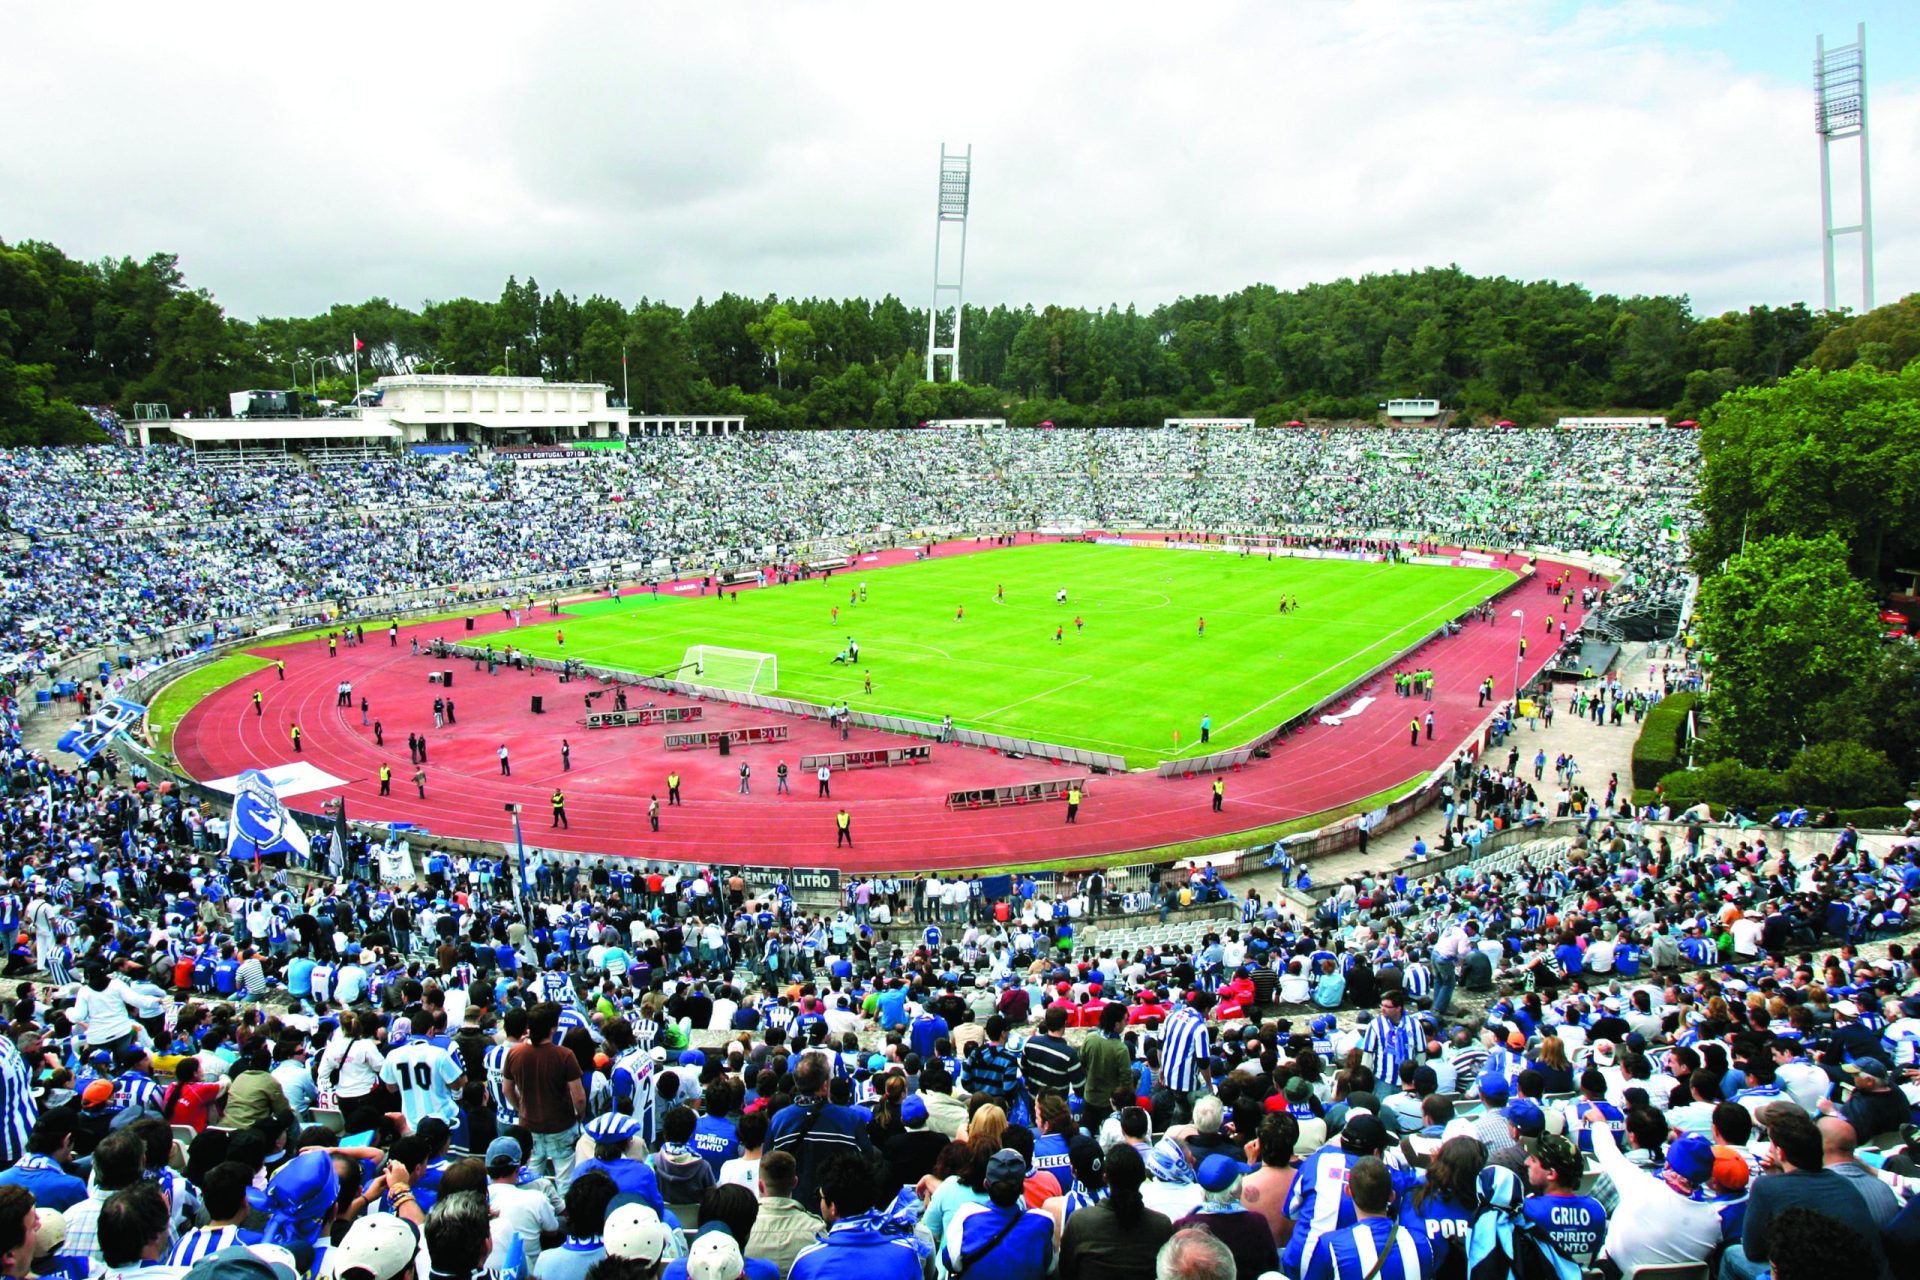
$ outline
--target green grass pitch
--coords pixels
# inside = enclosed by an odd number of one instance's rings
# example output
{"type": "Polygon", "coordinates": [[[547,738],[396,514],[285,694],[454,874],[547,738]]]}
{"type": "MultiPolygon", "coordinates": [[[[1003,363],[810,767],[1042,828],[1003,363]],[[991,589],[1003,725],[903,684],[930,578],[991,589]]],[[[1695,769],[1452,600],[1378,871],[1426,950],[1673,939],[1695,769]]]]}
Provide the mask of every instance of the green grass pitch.
{"type": "Polygon", "coordinates": [[[736,600],[682,594],[583,602],[570,607],[573,617],[525,625],[500,637],[529,653],[650,674],[675,669],[694,643],[776,653],[779,695],[821,703],[844,701],[855,710],[935,720],[949,713],[961,727],[1120,754],[1135,768],[1202,752],[1197,742],[1200,717],[1212,715],[1212,752],[1243,743],[1311,704],[1512,581],[1503,571],[1070,544],[1043,544],[861,571],[858,566],[828,578],[739,593],[736,600]],[[833,663],[850,636],[860,644],[860,660],[853,668],[833,663]],[[1298,612],[1279,613],[1281,596],[1298,597],[1298,612]],[[869,590],[865,604],[848,601],[863,581],[869,590]]]}

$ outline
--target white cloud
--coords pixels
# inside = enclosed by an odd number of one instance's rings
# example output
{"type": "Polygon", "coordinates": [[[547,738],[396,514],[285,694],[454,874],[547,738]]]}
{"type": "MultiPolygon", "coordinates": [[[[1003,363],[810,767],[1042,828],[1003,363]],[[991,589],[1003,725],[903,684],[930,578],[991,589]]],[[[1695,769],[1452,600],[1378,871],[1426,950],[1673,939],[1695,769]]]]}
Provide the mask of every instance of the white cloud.
{"type": "MultiPolygon", "coordinates": [[[[1531,0],[1365,0],[1347,5],[1125,3],[974,4],[950,24],[935,11],[882,3],[536,6],[407,4],[340,17],[273,6],[27,6],[10,16],[17,47],[0,105],[16,126],[0,156],[0,237],[49,239],[82,256],[177,250],[189,276],[240,314],[303,312],[380,293],[406,304],[461,294],[492,297],[510,272],[570,291],[690,301],[721,292],[924,296],[930,291],[934,171],[941,140],[976,148],[967,294],[973,302],[1157,303],[1178,295],[1456,262],[1469,271],[1567,279],[1613,293],[1690,292],[1700,310],[1819,297],[1818,189],[1807,86],[1735,71],[1726,57],[1698,53],[1699,31],[1744,20],[1739,4],[1645,0],[1571,8],[1556,24],[1531,0]],[[1691,32],[1690,49],[1662,43],[1673,31],[1691,32]]],[[[1920,258],[1911,218],[1920,190],[1910,151],[1890,144],[1920,127],[1920,88],[1874,66],[1880,299],[1920,287],[1920,258]]]]}

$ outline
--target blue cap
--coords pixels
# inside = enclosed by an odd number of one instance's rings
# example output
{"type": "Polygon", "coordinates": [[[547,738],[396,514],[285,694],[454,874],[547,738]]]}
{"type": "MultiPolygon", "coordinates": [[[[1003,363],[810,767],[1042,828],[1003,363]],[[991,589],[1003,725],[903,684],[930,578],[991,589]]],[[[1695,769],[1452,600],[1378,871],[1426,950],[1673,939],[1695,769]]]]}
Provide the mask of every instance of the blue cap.
{"type": "Polygon", "coordinates": [[[1238,1179],[1251,1171],[1250,1167],[1222,1154],[1216,1153],[1203,1158],[1196,1172],[1198,1183],[1205,1192],[1218,1193],[1227,1190],[1238,1179]]]}
{"type": "Polygon", "coordinates": [[[1706,1183],[1711,1177],[1715,1159],[1712,1144],[1708,1139],[1698,1135],[1690,1134],[1677,1139],[1669,1145],[1666,1162],[1669,1169],[1690,1183],[1698,1185],[1706,1183]]]}
{"type": "Polygon", "coordinates": [[[1482,1097],[1490,1102],[1499,1099],[1503,1102],[1511,1094],[1511,1086],[1505,1076],[1495,1072],[1489,1072],[1479,1077],[1478,1090],[1482,1097]]]}
{"type": "Polygon", "coordinates": [[[902,1103],[901,1112],[903,1122],[910,1126],[925,1122],[929,1115],[927,1104],[921,1095],[913,1094],[905,1098],[902,1103]]]}
{"type": "Polygon", "coordinates": [[[689,1048],[681,1052],[678,1058],[678,1064],[684,1066],[704,1066],[706,1061],[704,1052],[698,1049],[689,1048]]]}
{"type": "Polygon", "coordinates": [[[1511,1101],[1502,1110],[1503,1116],[1525,1137],[1538,1137],[1544,1132],[1545,1118],[1541,1108],[1530,1099],[1522,1097],[1511,1101]]]}
{"type": "Polygon", "coordinates": [[[866,1066],[869,1072],[880,1072],[886,1069],[887,1061],[883,1055],[875,1053],[868,1058],[866,1066]]]}

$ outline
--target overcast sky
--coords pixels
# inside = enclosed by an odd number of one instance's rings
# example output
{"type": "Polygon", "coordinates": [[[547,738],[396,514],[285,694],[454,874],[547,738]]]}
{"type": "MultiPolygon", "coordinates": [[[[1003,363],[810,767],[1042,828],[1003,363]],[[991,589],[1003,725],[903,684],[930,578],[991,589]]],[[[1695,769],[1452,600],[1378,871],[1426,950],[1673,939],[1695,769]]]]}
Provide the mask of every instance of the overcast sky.
{"type": "MultiPolygon", "coordinates": [[[[1850,43],[1856,19],[1868,21],[1879,301],[1920,288],[1920,28],[1909,0],[1400,0],[1155,3],[763,3],[306,6],[194,3],[48,3],[10,7],[8,75],[0,78],[0,240],[47,239],[81,257],[177,252],[187,276],[239,316],[307,313],[380,294],[408,306],[458,295],[495,298],[510,272],[570,292],[687,303],[717,293],[898,296],[924,306],[931,291],[935,175],[941,143],[974,148],[967,301],[1153,305],[1184,295],[1456,263],[1471,272],[1576,281],[1602,292],[1691,294],[1698,312],[1820,298],[1818,158],[1810,82],[1815,34],[1850,43]]],[[[1841,301],[1858,305],[1857,249],[1845,248],[1841,301]]]]}

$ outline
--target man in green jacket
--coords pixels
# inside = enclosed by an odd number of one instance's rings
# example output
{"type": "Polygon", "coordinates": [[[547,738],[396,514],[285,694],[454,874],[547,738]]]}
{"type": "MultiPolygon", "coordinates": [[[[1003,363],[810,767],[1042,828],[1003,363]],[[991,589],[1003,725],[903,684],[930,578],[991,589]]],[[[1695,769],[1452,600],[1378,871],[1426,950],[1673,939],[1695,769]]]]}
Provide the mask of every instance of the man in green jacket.
{"type": "Polygon", "coordinates": [[[237,1129],[257,1126],[272,1116],[290,1114],[291,1108],[280,1082],[272,1076],[270,1053],[263,1043],[251,1046],[230,1071],[231,1079],[222,1124],[237,1129]]]}
{"type": "Polygon", "coordinates": [[[1120,1035],[1128,1017],[1128,1007],[1124,1001],[1114,1001],[1101,1010],[1097,1031],[1080,1046],[1080,1056],[1085,1069],[1082,1121],[1088,1132],[1098,1134],[1101,1125],[1111,1112],[1110,1099],[1116,1089],[1125,1088],[1131,1091],[1134,1079],[1131,1054],[1120,1035]]]}

